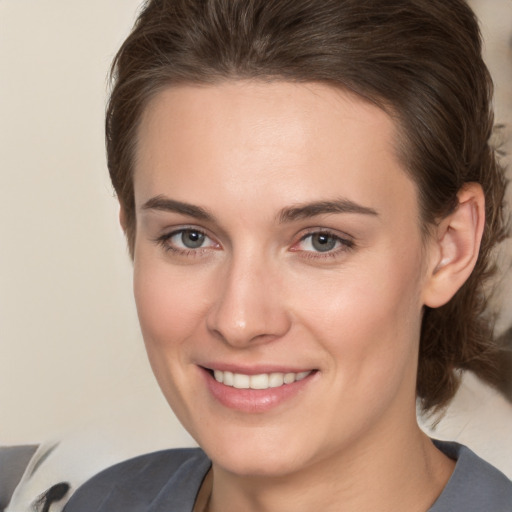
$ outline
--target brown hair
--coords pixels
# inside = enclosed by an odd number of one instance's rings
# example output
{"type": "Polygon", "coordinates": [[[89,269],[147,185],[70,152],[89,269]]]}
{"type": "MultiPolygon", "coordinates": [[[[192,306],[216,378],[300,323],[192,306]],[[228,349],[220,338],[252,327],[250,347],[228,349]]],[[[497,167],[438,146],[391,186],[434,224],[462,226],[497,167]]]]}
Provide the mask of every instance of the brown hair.
{"type": "Polygon", "coordinates": [[[471,370],[494,386],[504,388],[504,351],[493,337],[492,318],[486,310],[487,300],[484,285],[494,269],[491,259],[492,248],[506,236],[503,202],[505,186],[504,173],[489,142],[493,127],[492,82],[481,55],[481,38],[476,17],[464,0],[253,0],[150,0],[144,5],[133,30],[118,52],[112,67],[113,87],[107,112],[106,135],[109,170],[114,187],[125,212],[128,243],[132,255],[136,236],[133,182],[132,178],[138,123],[149,100],[162,89],[176,83],[213,83],[230,79],[289,80],[303,82],[319,81],[349,90],[378,105],[394,117],[400,130],[398,145],[405,167],[418,185],[424,230],[457,207],[457,191],[467,182],[480,182],[486,197],[486,225],[478,262],[471,277],[447,305],[425,311],[421,336],[417,389],[424,410],[442,407],[453,397],[460,380],[460,369],[471,370]]]}

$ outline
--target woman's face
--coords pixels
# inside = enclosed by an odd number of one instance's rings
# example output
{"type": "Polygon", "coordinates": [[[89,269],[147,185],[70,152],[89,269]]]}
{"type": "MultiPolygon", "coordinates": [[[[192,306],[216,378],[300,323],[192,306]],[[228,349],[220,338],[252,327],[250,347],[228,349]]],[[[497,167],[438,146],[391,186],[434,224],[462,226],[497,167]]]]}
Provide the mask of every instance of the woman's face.
{"type": "Polygon", "coordinates": [[[140,124],[134,181],[137,212],[134,289],[142,330],[152,368],[165,395],[180,420],[218,466],[239,474],[284,474],[342,454],[354,453],[415,426],[415,387],[418,346],[428,249],[422,241],[415,185],[403,170],[394,150],[395,125],[383,111],[333,87],[317,84],[229,82],[213,86],[179,86],[163,91],[151,101],[140,124]]]}

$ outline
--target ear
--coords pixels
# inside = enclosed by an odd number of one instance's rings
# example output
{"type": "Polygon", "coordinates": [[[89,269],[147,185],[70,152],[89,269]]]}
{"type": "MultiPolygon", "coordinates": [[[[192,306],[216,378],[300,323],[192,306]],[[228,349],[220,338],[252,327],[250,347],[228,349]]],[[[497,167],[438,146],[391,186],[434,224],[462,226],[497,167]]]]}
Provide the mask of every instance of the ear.
{"type": "Polygon", "coordinates": [[[423,303],[432,308],[440,307],[449,301],[469,277],[475,266],[478,257],[485,221],[485,197],[481,186],[477,183],[468,183],[458,193],[458,206],[452,213],[442,220],[435,229],[429,248],[431,257],[425,285],[423,291],[423,303]]]}

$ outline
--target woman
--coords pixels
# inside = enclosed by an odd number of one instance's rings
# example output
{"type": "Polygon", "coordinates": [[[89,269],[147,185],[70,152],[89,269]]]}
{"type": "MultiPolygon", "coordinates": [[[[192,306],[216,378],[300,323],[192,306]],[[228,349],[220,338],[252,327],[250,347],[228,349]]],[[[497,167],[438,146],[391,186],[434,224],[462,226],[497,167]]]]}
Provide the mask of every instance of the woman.
{"type": "Polygon", "coordinates": [[[440,411],[455,394],[462,370],[471,370],[494,386],[506,389],[505,350],[493,339],[483,286],[492,270],[491,249],[505,237],[503,202],[505,178],[489,141],[493,124],[490,77],[481,57],[481,41],[475,17],[463,0],[321,0],[149,0],[114,62],[114,85],[107,114],[108,167],[121,205],[120,217],[134,263],[134,290],[142,330],[152,368],[171,407],[201,448],[148,454],[100,473],[73,496],[65,511],[122,510],[211,511],[455,511],[512,511],[512,483],[466,448],[452,443],[431,442],[416,425],[416,399],[425,411],[440,411]]]}

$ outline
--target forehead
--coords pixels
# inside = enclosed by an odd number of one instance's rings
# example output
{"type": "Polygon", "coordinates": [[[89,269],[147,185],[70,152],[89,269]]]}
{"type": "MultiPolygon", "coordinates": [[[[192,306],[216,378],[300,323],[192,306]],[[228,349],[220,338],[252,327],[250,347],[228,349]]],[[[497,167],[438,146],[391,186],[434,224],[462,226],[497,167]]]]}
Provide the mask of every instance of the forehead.
{"type": "Polygon", "coordinates": [[[191,197],[175,197],[188,194],[193,188],[197,202],[211,201],[211,190],[226,194],[226,199],[258,202],[258,194],[263,193],[276,202],[301,202],[321,199],[331,195],[351,195],[350,199],[357,202],[378,202],[383,197],[402,193],[413,194],[415,207],[415,188],[402,167],[395,149],[397,130],[393,120],[387,113],[357,96],[329,85],[313,83],[300,84],[287,82],[235,81],[206,86],[185,85],[168,88],[153,98],[143,114],[139,128],[134,182],[137,203],[159,193],[172,193],[175,199],[189,201],[191,197]]]}

